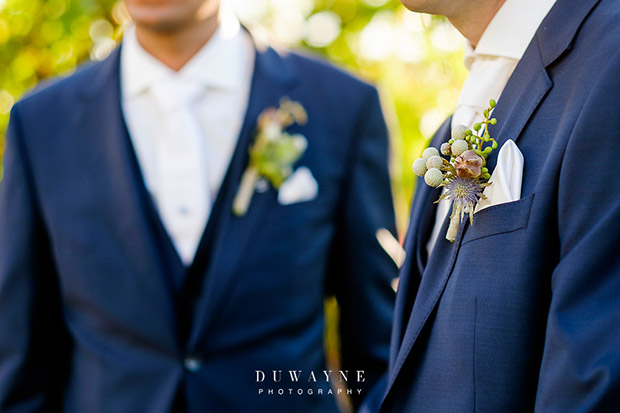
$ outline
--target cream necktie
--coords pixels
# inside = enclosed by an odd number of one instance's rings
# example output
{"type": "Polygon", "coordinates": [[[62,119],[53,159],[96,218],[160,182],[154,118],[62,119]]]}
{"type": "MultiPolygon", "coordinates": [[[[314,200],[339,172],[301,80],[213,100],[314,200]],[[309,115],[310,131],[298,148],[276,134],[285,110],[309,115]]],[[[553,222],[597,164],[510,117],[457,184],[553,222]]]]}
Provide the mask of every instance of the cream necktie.
{"type": "Polygon", "coordinates": [[[203,85],[180,79],[174,79],[152,85],[150,91],[162,111],[166,128],[157,144],[157,161],[160,185],[153,194],[163,223],[183,263],[188,266],[192,263],[201,238],[204,232],[211,209],[206,162],[206,143],[197,118],[194,107],[199,96],[207,91],[203,85]]]}

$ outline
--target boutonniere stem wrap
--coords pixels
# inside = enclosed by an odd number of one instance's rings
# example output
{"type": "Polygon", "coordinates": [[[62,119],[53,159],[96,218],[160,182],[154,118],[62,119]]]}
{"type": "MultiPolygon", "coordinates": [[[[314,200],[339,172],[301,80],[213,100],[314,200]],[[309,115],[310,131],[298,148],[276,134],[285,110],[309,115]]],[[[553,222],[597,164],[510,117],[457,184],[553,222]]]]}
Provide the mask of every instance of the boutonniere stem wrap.
{"type": "Polygon", "coordinates": [[[293,165],[302,155],[306,151],[307,141],[303,135],[297,134],[292,135],[285,132],[286,128],[294,124],[304,125],[307,121],[307,113],[301,104],[282,98],[279,108],[269,108],[263,111],[258,119],[255,139],[249,150],[249,163],[243,174],[239,188],[233,202],[233,211],[235,215],[242,216],[246,214],[259,181],[263,179],[270,184],[277,190],[293,171],[293,165]]]}
{"type": "Polygon", "coordinates": [[[486,199],[483,192],[486,187],[492,184],[489,180],[491,176],[486,165],[487,158],[498,145],[488,132],[488,126],[497,124],[497,119],[489,117],[496,105],[496,101],[490,100],[488,109],[483,112],[484,121],[474,125],[472,130],[463,125],[458,125],[453,128],[450,141],[441,145],[441,154],[434,148],[427,148],[423,153],[422,158],[416,160],[413,165],[414,174],[424,178],[426,184],[432,187],[443,187],[444,191],[437,202],[441,200],[447,200],[452,202],[452,212],[450,216],[450,224],[445,238],[451,242],[455,241],[459,225],[467,213],[472,225],[475,205],[482,199],[486,199]]]}

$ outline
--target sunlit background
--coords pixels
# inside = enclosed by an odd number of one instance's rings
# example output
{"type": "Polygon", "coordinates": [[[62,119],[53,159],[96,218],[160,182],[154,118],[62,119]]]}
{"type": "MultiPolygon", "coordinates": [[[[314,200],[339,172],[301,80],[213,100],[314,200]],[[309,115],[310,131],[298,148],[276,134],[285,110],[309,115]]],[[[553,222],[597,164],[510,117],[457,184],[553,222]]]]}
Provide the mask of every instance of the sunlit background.
{"type": "MultiPolygon", "coordinates": [[[[405,231],[414,181],[410,167],[443,119],[453,110],[465,73],[462,63],[463,39],[446,20],[409,12],[396,0],[225,0],[225,5],[257,36],[280,46],[308,50],[356,73],[379,86],[386,117],[391,128],[393,153],[392,167],[393,185],[400,236],[405,231]]],[[[11,107],[20,97],[44,78],[69,75],[83,60],[103,60],[116,46],[129,20],[121,2],[114,0],[0,0],[0,155],[4,147],[4,136],[11,107]]]]}
{"type": "MultiPolygon", "coordinates": [[[[226,5],[255,36],[279,46],[305,50],[317,54],[375,84],[379,87],[385,112],[391,131],[393,153],[391,167],[400,238],[406,230],[410,200],[415,186],[410,164],[417,158],[437,127],[454,108],[465,74],[462,60],[464,40],[447,21],[406,11],[397,0],[226,0],[226,5]]],[[[21,96],[44,78],[69,75],[79,63],[88,60],[103,60],[116,46],[129,20],[122,4],[117,0],[0,0],[0,157],[4,148],[4,136],[11,107],[21,96]]],[[[326,335],[328,362],[336,371],[338,362],[337,303],[332,299],[326,301],[327,320],[326,335]]],[[[343,411],[349,411],[346,400],[341,400],[343,411]]]]}

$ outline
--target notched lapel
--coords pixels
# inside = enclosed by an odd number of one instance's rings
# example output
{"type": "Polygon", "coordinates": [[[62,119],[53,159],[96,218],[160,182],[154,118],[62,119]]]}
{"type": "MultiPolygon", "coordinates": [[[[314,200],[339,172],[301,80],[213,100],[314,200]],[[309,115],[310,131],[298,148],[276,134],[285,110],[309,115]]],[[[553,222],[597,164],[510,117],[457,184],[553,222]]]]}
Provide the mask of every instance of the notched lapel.
{"type": "Polygon", "coordinates": [[[570,49],[574,40],[576,34],[586,18],[600,0],[582,0],[578,1],[570,0],[557,0],[556,4],[552,8],[538,30],[535,39],[539,46],[544,66],[549,66],[565,52],[570,49]]]}
{"type": "MultiPolygon", "coordinates": [[[[492,116],[498,120],[498,125],[489,127],[490,134],[497,140],[500,147],[511,138],[516,144],[521,132],[536,109],[552,87],[552,83],[544,66],[538,43],[533,41],[508,82],[492,116]]],[[[491,171],[496,167],[498,150],[492,153],[487,162],[487,166],[491,171]]]]}
{"type": "MultiPolygon", "coordinates": [[[[506,86],[492,116],[498,119],[498,125],[490,128],[491,135],[497,139],[500,147],[509,139],[517,142],[519,135],[536,109],[553,85],[546,68],[555,62],[560,56],[569,51],[580,28],[585,20],[600,0],[584,0],[576,3],[570,0],[557,0],[537,32],[506,86]]],[[[498,150],[488,159],[488,166],[491,171],[495,167],[498,150]]]]}

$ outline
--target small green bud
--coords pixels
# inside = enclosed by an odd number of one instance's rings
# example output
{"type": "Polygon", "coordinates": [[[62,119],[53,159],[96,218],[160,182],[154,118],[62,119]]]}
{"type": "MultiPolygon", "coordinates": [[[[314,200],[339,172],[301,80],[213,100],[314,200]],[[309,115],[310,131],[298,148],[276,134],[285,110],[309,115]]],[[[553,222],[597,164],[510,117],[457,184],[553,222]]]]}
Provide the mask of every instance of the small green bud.
{"type": "Polygon", "coordinates": [[[492,146],[490,146],[494,149],[497,149],[498,145],[497,141],[493,141],[492,146]]]}
{"type": "Polygon", "coordinates": [[[490,121],[490,122],[492,125],[496,125],[497,124],[497,120],[496,118],[492,118],[490,121]]]}
{"type": "Polygon", "coordinates": [[[495,108],[496,106],[496,101],[493,99],[492,98],[489,102],[489,106],[492,108],[495,108]]]}
{"type": "Polygon", "coordinates": [[[488,172],[483,175],[482,176],[483,178],[487,180],[490,179],[491,176],[488,172]]]}
{"type": "Polygon", "coordinates": [[[473,132],[471,131],[473,130],[468,129],[465,131],[465,135],[467,136],[471,136],[473,132]]]}
{"type": "Polygon", "coordinates": [[[484,153],[487,154],[489,154],[492,150],[492,148],[491,147],[487,147],[484,149],[484,153]]]}
{"type": "Polygon", "coordinates": [[[483,173],[481,174],[484,174],[488,172],[488,168],[484,167],[483,167],[481,172],[483,173]]]}
{"type": "Polygon", "coordinates": [[[479,131],[481,128],[481,124],[479,123],[475,123],[473,127],[473,128],[475,131],[479,131]]]}
{"type": "Polygon", "coordinates": [[[483,112],[483,116],[486,118],[487,118],[489,113],[488,110],[489,109],[485,109],[483,112]]]}
{"type": "Polygon", "coordinates": [[[477,155],[482,156],[483,154],[483,152],[479,149],[475,149],[474,151],[477,155]]]}
{"type": "Polygon", "coordinates": [[[451,139],[447,142],[451,145],[454,143],[454,139],[451,139]]]}

